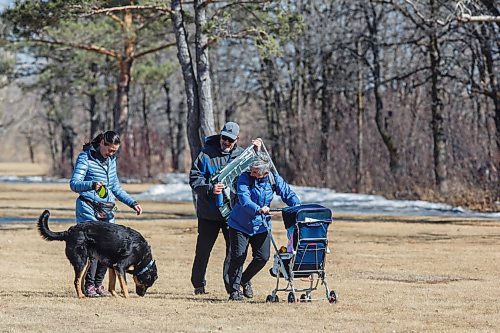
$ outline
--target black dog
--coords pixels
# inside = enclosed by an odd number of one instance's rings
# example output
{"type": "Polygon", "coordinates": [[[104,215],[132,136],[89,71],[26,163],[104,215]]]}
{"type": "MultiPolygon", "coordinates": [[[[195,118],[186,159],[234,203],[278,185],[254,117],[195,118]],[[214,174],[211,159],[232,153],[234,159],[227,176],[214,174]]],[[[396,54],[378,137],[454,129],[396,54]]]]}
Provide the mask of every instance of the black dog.
{"type": "Polygon", "coordinates": [[[112,223],[98,222],[91,222],[81,223],[71,227],[67,231],[59,232],[53,232],[48,227],[49,211],[45,210],[39,218],[38,223],[38,230],[44,239],[50,241],[57,240],[66,242],[66,256],[74,267],[75,275],[74,285],[79,298],[85,297],[82,290],[83,278],[90,264],[90,258],[95,258],[109,267],[109,291],[116,296],[115,285],[117,276],[124,296],[129,297],[125,276],[126,272],[133,274],[136,287],[136,293],[140,296],[144,296],[147,288],[151,287],[157,278],[157,267],[152,257],[151,248],[140,233],[128,227],[112,223]],[[128,269],[133,266],[133,270],[128,269]]]}

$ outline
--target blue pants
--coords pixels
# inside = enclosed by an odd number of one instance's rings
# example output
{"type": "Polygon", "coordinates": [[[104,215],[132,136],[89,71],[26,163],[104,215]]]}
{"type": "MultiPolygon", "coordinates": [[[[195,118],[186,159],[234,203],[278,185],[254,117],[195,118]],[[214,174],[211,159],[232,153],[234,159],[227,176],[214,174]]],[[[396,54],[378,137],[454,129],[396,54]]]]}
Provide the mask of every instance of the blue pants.
{"type": "Polygon", "coordinates": [[[250,236],[233,228],[229,228],[230,246],[230,261],[228,274],[229,278],[229,283],[231,288],[231,292],[240,291],[240,286],[249,282],[266,264],[270,256],[270,234],[267,232],[257,234],[250,236]],[[246,258],[249,245],[252,247],[252,260],[243,272],[243,265],[246,258]]]}

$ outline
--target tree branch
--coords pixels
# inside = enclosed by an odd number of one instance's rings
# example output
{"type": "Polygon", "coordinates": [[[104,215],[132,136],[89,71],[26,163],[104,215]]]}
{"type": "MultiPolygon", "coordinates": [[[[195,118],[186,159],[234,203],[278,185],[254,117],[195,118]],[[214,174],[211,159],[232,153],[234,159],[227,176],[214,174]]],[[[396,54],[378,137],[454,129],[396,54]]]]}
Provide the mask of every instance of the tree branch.
{"type": "Polygon", "coordinates": [[[63,42],[54,40],[40,39],[30,39],[29,41],[38,43],[42,43],[52,45],[57,45],[66,46],[79,49],[110,56],[116,58],[120,56],[118,52],[94,45],[81,44],[68,42],[63,42]]]}
{"type": "Polygon", "coordinates": [[[135,59],[151,53],[176,45],[176,42],[170,42],[172,43],[164,44],[159,46],[136,54],[133,58],[135,59]]]}
{"type": "Polygon", "coordinates": [[[467,14],[461,14],[463,15],[457,17],[458,22],[471,23],[475,23],[492,22],[496,22],[500,23],[500,16],[492,16],[484,15],[474,16],[467,14]]]}
{"type": "Polygon", "coordinates": [[[125,26],[123,20],[122,20],[117,16],[113,14],[109,14],[108,16],[112,18],[111,19],[118,23],[124,30],[125,26]]]}
{"type": "Polygon", "coordinates": [[[101,14],[109,15],[110,13],[129,10],[139,10],[137,11],[146,10],[151,10],[158,11],[172,15],[173,11],[169,8],[161,6],[150,5],[148,6],[130,5],[128,6],[124,6],[107,8],[97,9],[93,10],[88,13],[82,15],[82,17],[90,16],[94,15],[101,14]]]}

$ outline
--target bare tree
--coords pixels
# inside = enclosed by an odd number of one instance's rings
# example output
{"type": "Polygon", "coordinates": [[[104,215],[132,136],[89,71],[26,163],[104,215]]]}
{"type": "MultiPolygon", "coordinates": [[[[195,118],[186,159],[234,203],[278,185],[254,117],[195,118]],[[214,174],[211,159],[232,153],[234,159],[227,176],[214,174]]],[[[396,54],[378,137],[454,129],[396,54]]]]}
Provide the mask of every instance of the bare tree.
{"type": "Polygon", "coordinates": [[[177,46],[177,55],[183,74],[186,97],[188,113],[187,114],[187,132],[192,161],[195,159],[202,146],[202,140],[200,136],[207,133],[206,129],[201,128],[197,75],[196,76],[194,65],[189,46],[188,37],[188,32],[185,26],[185,21],[182,6],[180,0],[172,0],[171,4],[172,14],[172,18],[174,25],[174,30],[177,46]]]}

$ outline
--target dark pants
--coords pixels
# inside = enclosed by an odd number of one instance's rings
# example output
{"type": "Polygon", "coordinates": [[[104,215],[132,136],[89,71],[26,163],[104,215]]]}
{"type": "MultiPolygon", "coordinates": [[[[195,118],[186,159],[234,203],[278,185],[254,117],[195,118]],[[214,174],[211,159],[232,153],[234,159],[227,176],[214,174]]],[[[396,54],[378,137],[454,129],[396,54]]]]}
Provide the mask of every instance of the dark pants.
{"type": "Polygon", "coordinates": [[[230,247],[229,281],[231,286],[231,292],[240,291],[240,286],[249,282],[266,264],[270,256],[270,234],[267,232],[250,236],[235,229],[229,227],[230,247]],[[243,265],[246,258],[249,244],[252,248],[252,260],[243,272],[243,265]]]}
{"type": "Polygon", "coordinates": [[[192,285],[196,288],[205,286],[206,284],[205,276],[207,267],[211,252],[219,234],[219,231],[222,230],[226,245],[226,254],[223,266],[223,279],[226,290],[229,292],[229,281],[227,273],[229,266],[229,236],[226,221],[214,221],[198,218],[198,234],[195,253],[194,263],[193,263],[191,279],[192,285]]]}
{"type": "MultiPolygon", "coordinates": [[[[108,268],[107,266],[100,263],[97,259],[91,258],[90,259],[90,265],[87,271],[85,278],[85,287],[87,287],[91,285],[93,285],[97,286],[102,285],[104,278],[108,268]]],[[[107,222],[102,222],[105,223],[109,223],[109,221],[105,221],[107,222]]],[[[90,207],[86,202],[85,205],[88,205],[90,207]]],[[[80,223],[84,223],[86,222],[82,222],[80,223]]]]}
{"type": "Polygon", "coordinates": [[[107,266],[100,263],[97,259],[91,258],[91,263],[86,275],[85,280],[85,287],[87,287],[92,284],[96,286],[102,285],[104,278],[108,268],[107,266]]]}

